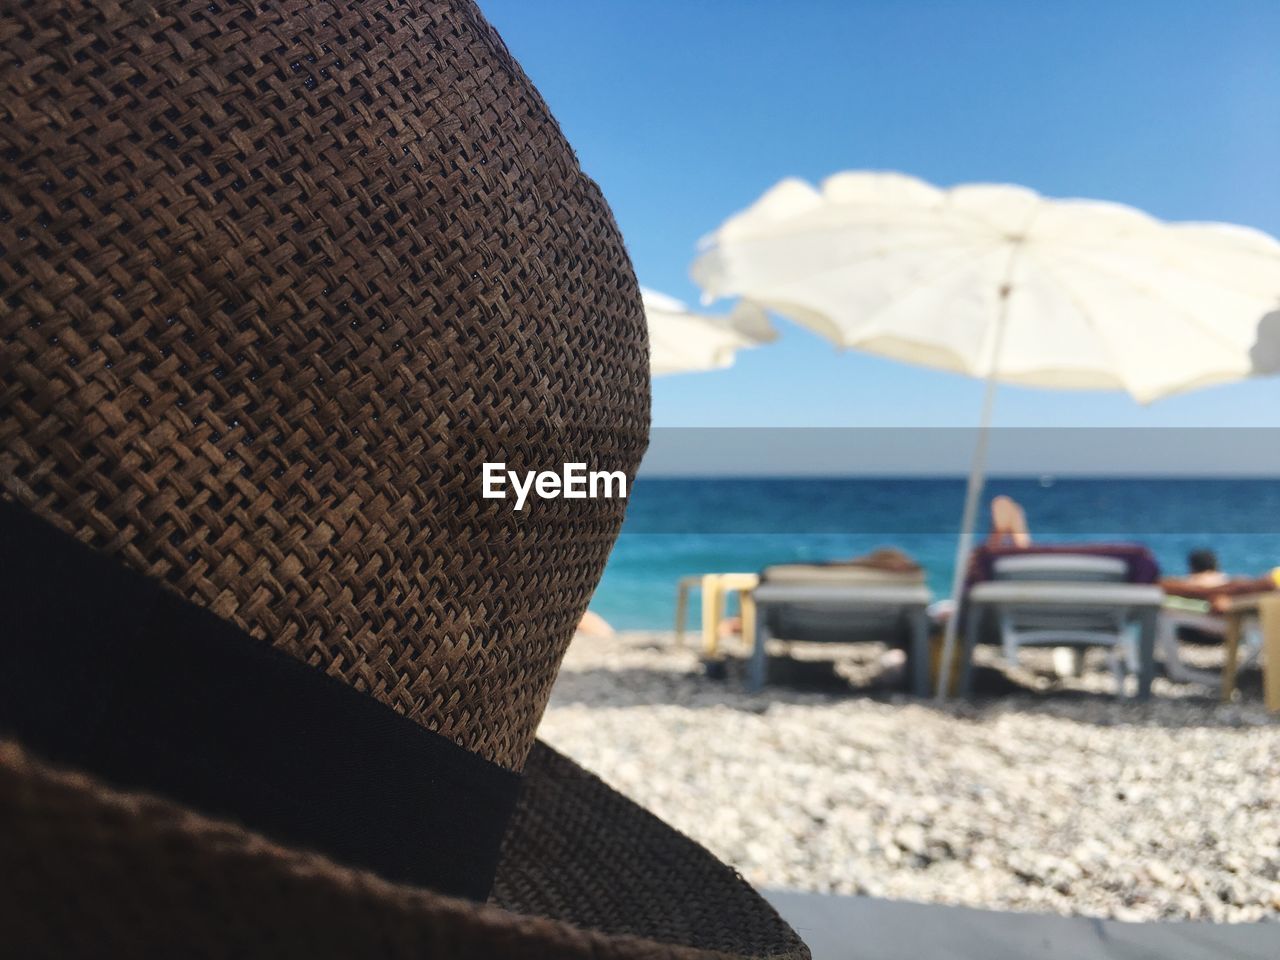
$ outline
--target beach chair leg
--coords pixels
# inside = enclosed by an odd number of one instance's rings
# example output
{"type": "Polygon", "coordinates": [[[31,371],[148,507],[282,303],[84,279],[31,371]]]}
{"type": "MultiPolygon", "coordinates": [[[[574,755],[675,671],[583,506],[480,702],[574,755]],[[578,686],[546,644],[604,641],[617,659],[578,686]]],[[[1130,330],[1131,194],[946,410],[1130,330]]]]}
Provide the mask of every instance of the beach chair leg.
{"type": "Polygon", "coordinates": [[[1187,682],[1188,678],[1181,663],[1178,636],[1178,626],[1176,618],[1166,612],[1162,612],[1159,616],[1157,624],[1157,656],[1164,664],[1166,676],[1178,682],[1187,682]]]}
{"type": "Polygon", "coordinates": [[[1259,617],[1262,634],[1262,663],[1266,709],[1271,712],[1280,711],[1280,597],[1271,596],[1261,599],[1259,603],[1259,617]]]}
{"type": "Polygon", "coordinates": [[[749,647],[753,644],[756,632],[756,622],[757,616],[755,598],[749,590],[743,590],[740,595],[741,636],[743,645],[749,647]]]}
{"type": "Polygon", "coordinates": [[[958,666],[959,676],[957,687],[958,696],[968,698],[972,692],[972,676],[974,652],[981,623],[981,607],[977,604],[969,604],[962,633],[961,653],[958,666]]]}
{"type": "Polygon", "coordinates": [[[914,608],[907,615],[909,634],[909,652],[913,694],[919,697],[928,697],[930,693],[930,656],[929,623],[926,608],[914,608]]]}
{"type": "Polygon", "coordinates": [[[748,672],[747,685],[748,692],[755,693],[763,689],[767,682],[767,642],[768,638],[763,611],[757,610],[753,649],[748,672]]]}
{"type": "Polygon", "coordinates": [[[1239,648],[1243,626],[1243,616],[1237,612],[1227,613],[1224,646],[1225,661],[1222,674],[1221,698],[1224,703],[1231,701],[1235,689],[1238,666],[1239,648]]]}
{"type": "Polygon", "coordinates": [[[1136,696],[1138,700],[1147,700],[1150,696],[1155,673],[1155,647],[1158,619],[1158,608],[1143,609],[1139,617],[1140,632],[1138,639],[1138,668],[1136,696]]]}
{"type": "Polygon", "coordinates": [[[1008,607],[1000,607],[996,612],[1001,642],[1003,658],[1008,666],[1016,666],[1019,659],[1019,647],[1017,633],[1014,627],[1012,613],[1008,607]]]}
{"type": "Polygon", "coordinates": [[[692,582],[687,578],[683,578],[678,582],[676,603],[675,622],[675,638],[677,647],[682,649],[685,645],[685,630],[687,621],[689,594],[692,582]]]}
{"type": "Polygon", "coordinates": [[[709,659],[714,659],[718,653],[718,638],[720,621],[722,616],[724,597],[719,575],[709,574],[702,578],[702,635],[703,655],[709,659]]]}

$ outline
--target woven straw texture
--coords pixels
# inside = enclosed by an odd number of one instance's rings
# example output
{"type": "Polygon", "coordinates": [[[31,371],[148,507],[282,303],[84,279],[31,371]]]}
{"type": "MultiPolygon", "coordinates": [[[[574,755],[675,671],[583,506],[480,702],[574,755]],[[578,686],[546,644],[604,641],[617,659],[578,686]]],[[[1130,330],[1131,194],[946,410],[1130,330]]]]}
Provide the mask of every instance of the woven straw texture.
{"type": "Polygon", "coordinates": [[[521,513],[479,496],[482,461],[503,459],[522,471],[576,461],[632,473],[645,445],[649,401],[643,319],[635,279],[610,214],[531,86],[471,3],[424,0],[173,0],[10,0],[0,7],[0,479],[2,494],[302,660],[340,678],[471,750],[512,769],[522,767],[564,648],[597,580],[622,515],[622,500],[535,501],[521,513]]]}
{"type": "Polygon", "coordinates": [[[16,956],[62,958],[116,956],[331,958],[361,957],[471,960],[516,957],[526,960],[692,960],[709,957],[808,958],[808,952],[781,920],[739,878],[696,846],[546,747],[537,746],[529,760],[527,789],[507,844],[493,906],[481,907],[394,885],[309,855],[278,848],[233,826],[210,821],[158,799],[117,793],[78,775],[48,769],[13,744],[0,742],[0,863],[5,869],[0,919],[6,949],[16,956]]]}
{"type": "Polygon", "coordinates": [[[80,773],[53,769],[11,742],[0,742],[0,952],[21,956],[583,958],[807,957],[795,935],[730,869],[532,738],[566,643],[591,593],[622,518],[621,500],[536,501],[522,513],[479,496],[481,462],[502,459],[521,471],[580,461],[633,473],[648,435],[648,371],[639,292],[614,223],[533,89],[468,0],[286,0],[258,3],[221,0],[9,0],[0,13],[0,492],[102,551],[482,756],[527,775],[489,905],[479,906],[390,883],[205,817],[162,798],[123,793],[80,773]]]}

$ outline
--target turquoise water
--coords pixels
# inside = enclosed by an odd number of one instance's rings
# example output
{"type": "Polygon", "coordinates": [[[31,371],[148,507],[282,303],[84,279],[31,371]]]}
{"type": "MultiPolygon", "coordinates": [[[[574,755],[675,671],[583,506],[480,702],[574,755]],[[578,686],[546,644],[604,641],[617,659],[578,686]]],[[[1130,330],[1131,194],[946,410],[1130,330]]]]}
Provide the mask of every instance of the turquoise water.
{"type": "MultiPolygon", "coordinates": [[[[591,607],[620,629],[669,628],[673,621],[676,583],[682,575],[719,571],[757,571],[769,563],[844,559],[888,543],[908,551],[927,569],[930,586],[938,597],[948,593],[965,484],[959,478],[639,479],[633,487],[624,528],[591,607]]],[[[997,478],[989,481],[983,497],[1007,493],[1023,504],[1036,541],[1122,540],[1143,542],[1153,550],[1166,574],[1183,573],[1189,549],[1208,546],[1217,551],[1224,569],[1237,574],[1260,574],[1280,564],[1280,481],[1264,479],[997,478]]]]}

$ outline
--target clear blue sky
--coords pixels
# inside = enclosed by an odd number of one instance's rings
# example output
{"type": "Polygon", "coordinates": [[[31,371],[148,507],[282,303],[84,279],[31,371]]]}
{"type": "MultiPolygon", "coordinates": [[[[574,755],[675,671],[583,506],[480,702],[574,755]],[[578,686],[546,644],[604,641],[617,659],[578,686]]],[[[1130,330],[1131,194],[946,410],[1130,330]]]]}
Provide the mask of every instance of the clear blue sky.
{"type": "MultiPolygon", "coordinates": [[[[1226,220],[1280,234],[1280,7],[1278,0],[1135,0],[1062,3],[982,0],[648,0],[480,0],[480,5],[546,98],[590,175],[600,183],[621,224],[642,283],[695,303],[698,293],[686,274],[697,240],[785,175],[816,179],[845,168],[899,169],[943,185],[976,180],[1020,182],[1050,195],[1094,197],[1127,202],[1169,219],[1226,220]]],[[[863,425],[971,425],[979,415],[980,387],[967,379],[836,350],[805,330],[784,324],[781,343],[744,354],[730,371],[661,378],[654,385],[654,425],[828,426],[863,425]]],[[[1210,389],[1140,408],[1122,394],[1082,394],[1001,388],[995,422],[1009,426],[1280,425],[1280,379],[1210,389]]]]}

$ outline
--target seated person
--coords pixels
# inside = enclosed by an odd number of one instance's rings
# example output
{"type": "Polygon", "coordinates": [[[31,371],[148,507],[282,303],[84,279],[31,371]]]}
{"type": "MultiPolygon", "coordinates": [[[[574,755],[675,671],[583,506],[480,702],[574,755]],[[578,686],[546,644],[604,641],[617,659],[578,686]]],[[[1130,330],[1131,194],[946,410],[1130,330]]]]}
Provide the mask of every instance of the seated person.
{"type": "Polygon", "coordinates": [[[988,546],[995,547],[1009,546],[1020,547],[1028,547],[1031,543],[1031,537],[1023,508],[1011,497],[1004,495],[998,495],[991,500],[991,530],[988,536],[988,546]]]}
{"type": "Polygon", "coordinates": [[[1274,590],[1280,585],[1275,571],[1260,577],[1231,577],[1220,570],[1217,556],[1212,550],[1203,548],[1190,551],[1187,558],[1189,572],[1186,576],[1164,578],[1159,582],[1167,594],[1190,599],[1207,601],[1213,611],[1220,612],[1227,608],[1231,596],[1263,592],[1274,590]]]}
{"type": "MultiPolygon", "coordinates": [[[[990,502],[991,528],[987,538],[987,547],[1029,547],[1032,542],[1024,510],[1017,501],[1006,495],[996,495],[990,502]]],[[[947,597],[933,602],[929,607],[929,614],[935,624],[944,624],[955,611],[954,599],[947,597]]]]}
{"type": "Polygon", "coordinates": [[[1169,597],[1160,615],[1156,644],[1159,658],[1164,661],[1167,673],[1173,680],[1211,684],[1221,682],[1219,673],[1192,668],[1182,662],[1178,646],[1180,638],[1212,643],[1220,642],[1226,633],[1226,613],[1232,596],[1271,591],[1280,587],[1280,567],[1265,577],[1230,577],[1220,569],[1218,558],[1212,550],[1202,548],[1191,551],[1187,558],[1188,572],[1187,576],[1165,578],[1159,583],[1169,597]]]}
{"type": "Polygon", "coordinates": [[[1206,548],[1191,550],[1187,557],[1188,575],[1177,582],[1208,590],[1218,588],[1229,582],[1230,578],[1221,571],[1216,553],[1206,548]]]}

